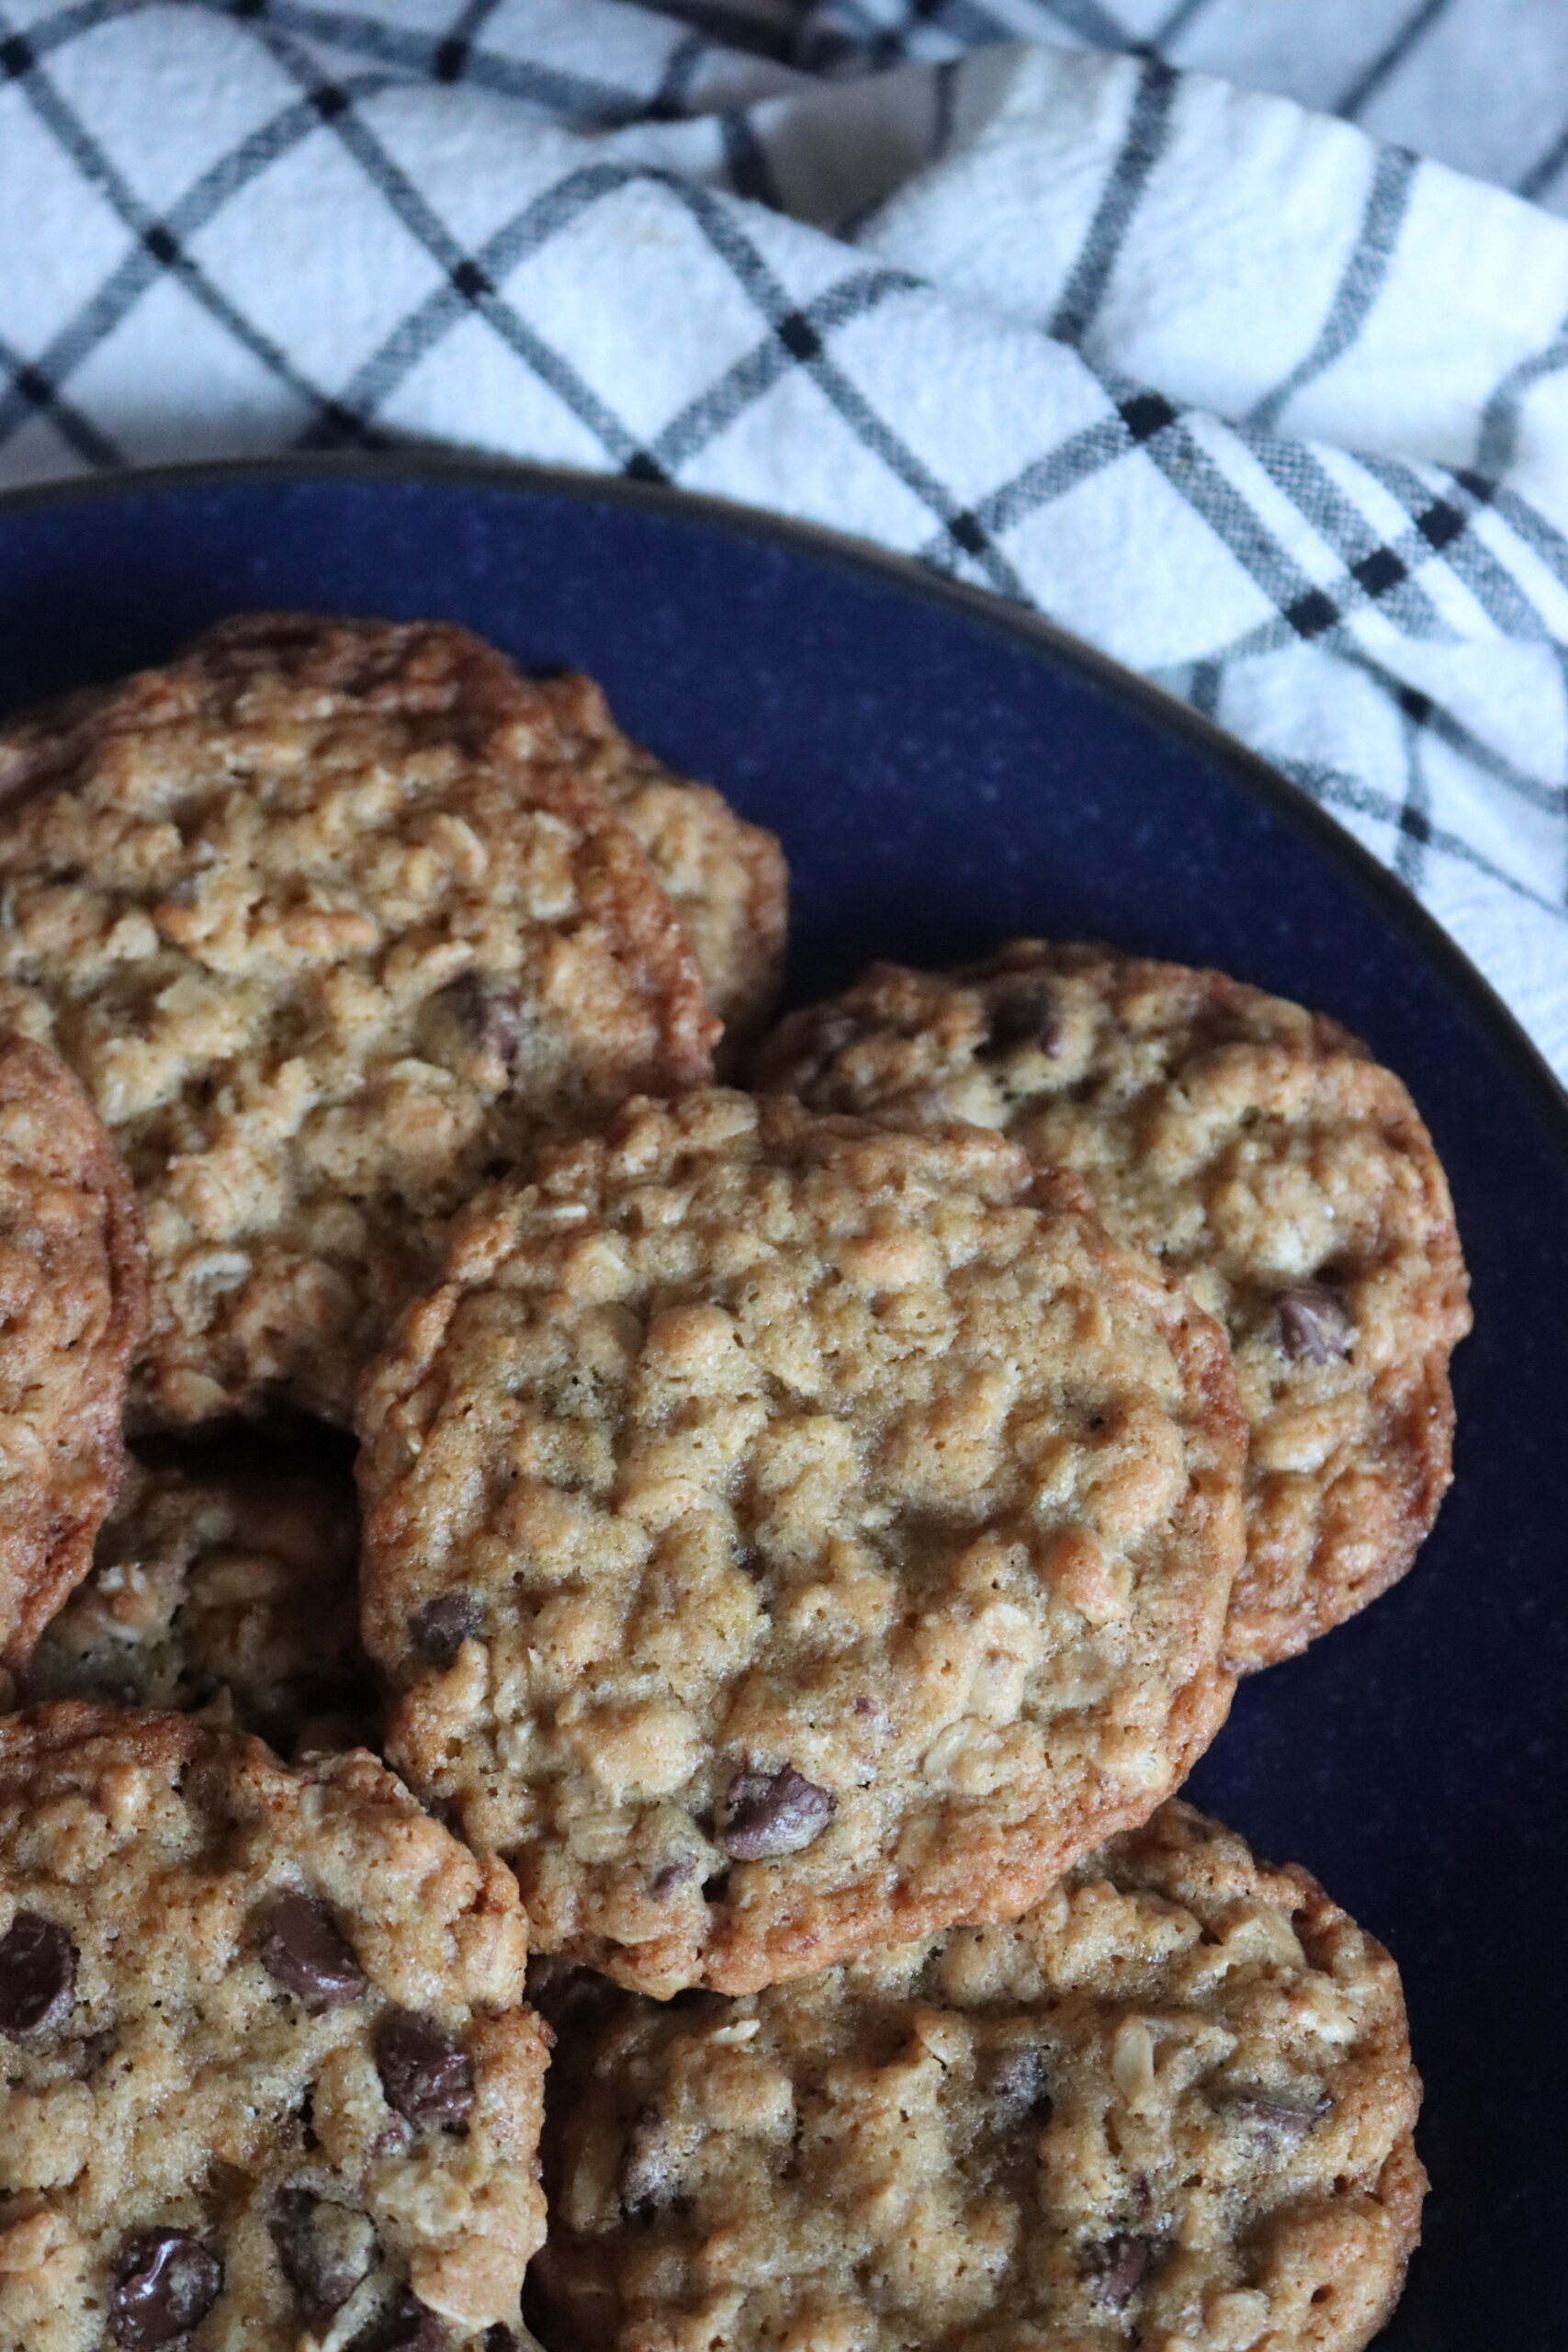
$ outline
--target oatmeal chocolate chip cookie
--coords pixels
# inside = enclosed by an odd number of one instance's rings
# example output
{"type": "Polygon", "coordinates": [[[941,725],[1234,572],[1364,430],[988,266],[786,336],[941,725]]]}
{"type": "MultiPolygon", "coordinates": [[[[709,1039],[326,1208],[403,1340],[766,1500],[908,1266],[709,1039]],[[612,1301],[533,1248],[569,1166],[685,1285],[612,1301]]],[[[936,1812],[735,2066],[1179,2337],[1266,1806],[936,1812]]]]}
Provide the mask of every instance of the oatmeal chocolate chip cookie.
{"type": "Polygon", "coordinates": [[[419,1790],[520,1871],[536,1943],[660,1994],[699,1983],[743,1991],[953,1920],[1021,1911],[1083,1849],[1153,1810],[1218,1729],[1232,1691],[1217,1657],[1241,1540],[1242,1429],[1224,1334],[1145,1257],[1107,1238],[1076,1179],[1043,1173],[1018,1146],[975,1130],[905,1135],[718,1091],[625,1107],[601,1136],[547,1143],[522,1179],[477,1202],[456,1228],[443,1284],[412,1308],[361,1392],[365,1639],[391,1688],[388,1750],[419,1790]]]}
{"type": "Polygon", "coordinates": [[[168,1444],[133,1453],[120,1501],[98,1536],[92,1573],[41,1635],[24,1684],[29,1700],[85,1698],[146,1707],[214,1712],[286,1752],[374,1742],[378,1708],[374,1679],[358,1637],[358,1510],[351,1475],[299,1470],[286,1449],[256,1441],[212,1451],[168,1444]]]}
{"type": "Polygon", "coordinates": [[[984,964],[944,977],[877,964],[840,997],[787,1018],[759,1050],[756,1083],[794,1092],[815,1110],[976,1122],[1082,1174],[1110,1230],[1153,1250],[1229,1332],[1250,1432],[1247,1563],[1233,1599],[1227,1649],[1242,1669],[1290,1657],[1384,1590],[1408,1569],[1450,1483],[1453,1415],[1447,1361],[1471,1323],[1466,1280],[1445,1176],[1405,1088],[1338,1023],[1215,973],[1125,956],[1105,948],[1018,941],[984,964]]]}
{"type": "Polygon", "coordinates": [[[1300,1870],[1258,1864],[1238,1838],[1175,1803],[1086,1860],[1018,1924],[962,1929],[735,2002],[700,1996],[663,2007],[623,1992],[578,2040],[564,2022],[545,2137],[551,2232],[529,2283],[560,2337],[592,2352],[755,2352],[790,2343],[895,2352],[1008,2346],[1068,2352],[1137,2344],[1150,2352],[1359,2352],[1390,2314],[1418,2234],[1425,2177],[1411,2139],[1419,2097],[1394,1963],[1300,1870]]]}
{"type": "Polygon", "coordinates": [[[75,1081],[51,1053],[22,1037],[0,1036],[0,1702],[12,1672],[23,1665],[39,1631],[90,1567],[95,1536],[118,1487],[123,1461],[122,1414],[130,1359],[144,1336],[147,1308],[142,1249],[130,1181],[118,1155],[75,1081]]]}
{"type": "Polygon", "coordinates": [[[706,1077],[714,1027],[692,952],[638,843],[589,782],[572,775],[558,717],[501,656],[456,628],[259,615],[214,628],[175,663],[0,731],[0,1020],[51,1042],[81,1077],[135,1177],[151,1254],[154,1314],[139,1401],[143,1423],[187,1425],[281,1398],[340,1420],[391,1308],[431,1272],[449,1213],[549,1122],[706,1077]]]}
{"type": "Polygon", "coordinates": [[[579,743],[578,759],[646,849],[658,879],[674,904],[700,966],[710,1005],[724,1023],[726,1052],[730,1054],[767,1019],[781,983],[787,932],[788,869],[776,836],[739,818],[718,792],[678,775],[622,734],[612,719],[601,689],[589,678],[570,673],[538,684],[579,743]]]}
{"type": "Polygon", "coordinates": [[[257,1740],[176,1716],[61,1702],[0,1721],[0,2352],[106,2352],[108,2346],[291,2352],[326,2337],[344,2351],[491,2352],[514,2339],[523,2269],[544,2233],[536,2152],[547,2033],[522,1998],[525,1929],[513,1880],[499,1862],[479,1863],[364,1752],[289,1770],[257,1740]]]}

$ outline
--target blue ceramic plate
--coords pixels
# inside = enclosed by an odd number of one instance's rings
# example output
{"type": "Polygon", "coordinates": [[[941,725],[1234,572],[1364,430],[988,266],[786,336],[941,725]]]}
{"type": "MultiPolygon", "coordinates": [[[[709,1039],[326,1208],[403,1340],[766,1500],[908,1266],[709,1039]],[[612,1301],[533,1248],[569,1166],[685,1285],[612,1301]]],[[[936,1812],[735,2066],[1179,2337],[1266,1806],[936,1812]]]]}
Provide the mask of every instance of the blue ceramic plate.
{"type": "Polygon", "coordinates": [[[1419,2142],[1433,2179],[1426,2243],[1387,2345],[1404,2352],[1560,2352],[1568,2342],[1564,2262],[1568,1930],[1563,1818],[1568,1740],[1568,1107],[1496,1001],[1411,901],[1288,786],[1180,709],[1051,631],[981,597],[829,539],[656,489],[412,460],[140,477],[0,501],[0,709],[163,656],[192,630],[237,607],[282,605],[460,619],[531,665],[591,669],[628,729],[783,835],[795,876],[794,996],[840,982],[874,954],[940,964],[1020,931],[1095,935],[1185,961],[1207,962],[1340,1016],[1410,1083],[1449,1170],[1473,1277],[1476,1331],[1457,1358],[1458,1484],[1407,1582],[1303,1657],[1247,1684],[1193,1792],[1274,1858],[1303,1860],[1401,1962],[1427,2097],[1419,2142]]]}

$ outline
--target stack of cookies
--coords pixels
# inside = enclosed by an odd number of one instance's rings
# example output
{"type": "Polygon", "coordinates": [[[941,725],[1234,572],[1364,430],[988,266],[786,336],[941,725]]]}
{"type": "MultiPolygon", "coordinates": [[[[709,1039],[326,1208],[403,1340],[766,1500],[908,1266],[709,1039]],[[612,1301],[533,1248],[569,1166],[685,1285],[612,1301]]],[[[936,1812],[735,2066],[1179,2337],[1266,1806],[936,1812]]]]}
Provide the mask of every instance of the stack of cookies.
{"type": "Polygon", "coordinates": [[[945,978],[887,966],[763,1035],[783,964],[786,876],[778,843],[622,737],[587,680],[530,680],[459,628],[259,615],[223,624],[166,669],[74,695],[0,734],[0,2352],[515,2352],[534,2330],[551,2352],[1357,2352],[1391,2311],[1419,2229],[1418,2087],[1394,1964],[1300,1869],[1272,1869],[1173,1794],[1224,1722],[1237,1677],[1302,1649],[1408,1568],[1450,1476],[1449,1355],[1469,1316],[1445,1180],[1404,1089],[1337,1024],[1215,974],[1032,941],[945,978]]]}

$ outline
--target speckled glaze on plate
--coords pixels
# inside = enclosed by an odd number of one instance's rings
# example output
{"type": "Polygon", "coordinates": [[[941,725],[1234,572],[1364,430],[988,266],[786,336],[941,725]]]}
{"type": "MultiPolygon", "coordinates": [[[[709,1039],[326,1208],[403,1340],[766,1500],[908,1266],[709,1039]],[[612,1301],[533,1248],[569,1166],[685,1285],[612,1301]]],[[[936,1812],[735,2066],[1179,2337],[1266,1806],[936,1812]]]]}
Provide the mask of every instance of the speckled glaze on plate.
{"type": "Polygon", "coordinates": [[[1178,707],[1038,623],[862,548],[655,487],[393,457],[137,475],[0,499],[0,709],[152,660],[226,611],[266,603],[457,619],[532,665],[592,671],[628,731],[783,835],[795,877],[791,1001],[840,983],[873,955],[935,964],[976,955],[1011,933],[1094,935],[1190,963],[1211,962],[1342,1018],[1407,1080],[1449,1170],[1472,1278],[1476,1329],[1455,1360],[1458,1482],[1407,1581],[1302,1657],[1253,1679],[1190,1791],[1270,1857],[1303,1862],[1396,1954],[1427,2097],[1418,2139],[1433,2179],[1424,2243],[1386,2352],[1558,2352],[1568,2340],[1568,2271],[1559,2247],[1568,2053],[1560,1982],[1568,1926],[1561,1793],[1568,1764],[1568,1582],[1561,1571],[1568,1504],[1568,1105],[1495,998],[1416,907],[1290,786],[1178,707]]]}

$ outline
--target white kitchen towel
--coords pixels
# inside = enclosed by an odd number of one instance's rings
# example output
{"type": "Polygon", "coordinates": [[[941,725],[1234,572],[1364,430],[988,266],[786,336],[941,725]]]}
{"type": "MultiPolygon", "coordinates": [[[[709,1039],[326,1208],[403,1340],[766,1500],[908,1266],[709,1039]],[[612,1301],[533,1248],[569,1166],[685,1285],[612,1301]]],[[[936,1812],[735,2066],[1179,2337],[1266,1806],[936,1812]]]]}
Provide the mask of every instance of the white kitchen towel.
{"type": "Polygon", "coordinates": [[[660,11],[585,0],[372,0],[342,8],[297,0],[0,0],[0,483],[174,458],[424,441],[666,480],[854,531],[1030,605],[1179,692],[1270,757],[1399,872],[1512,1001],[1561,1073],[1568,1068],[1568,225],[1541,206],[1255,85],[1267,80],[1471,162],[1551,198],[1568,40],[1561,0],[686,0],[660,11]]]}

